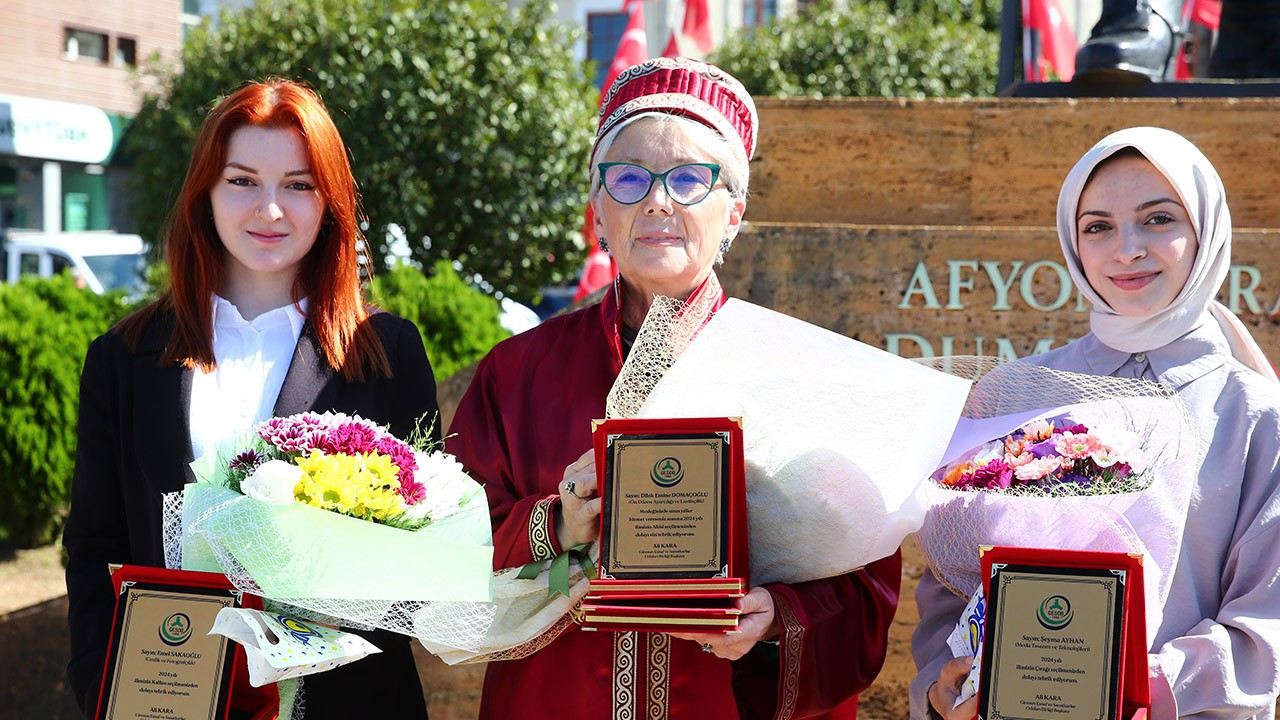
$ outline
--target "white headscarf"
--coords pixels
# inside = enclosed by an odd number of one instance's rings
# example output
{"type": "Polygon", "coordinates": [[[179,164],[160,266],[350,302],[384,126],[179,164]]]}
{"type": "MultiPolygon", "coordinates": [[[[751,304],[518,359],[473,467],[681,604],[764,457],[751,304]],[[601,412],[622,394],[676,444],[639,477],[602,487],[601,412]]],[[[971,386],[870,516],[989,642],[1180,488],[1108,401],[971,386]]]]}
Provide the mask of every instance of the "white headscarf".
{"type": "Polygon", "coordinates": [[[1225,306],[1213,299],[1229,272],[1232,226],[1222,181],[1209,160],[1190,142],[1173,131],[1152,127],[1137,127],[1120,130],[1102,139],[1077,162],[1061,188],[1057,209],[1058,236],[1070,272],[1077,287],[1092,304],[1091,330],[1105,345],[1129,353],[1155,350],[1188,333],[1207,319],[1206,312],[1219,324],[1236,359],[1274,381],[1277,375],[1246,328],[1225,306]],[[1077,216],[1080,196],[1094,169],[1105,159],[1130,146],[1141,152],[1172,185],[1187,212],[1198,239],[1198,249],[1189,279],[1175,299],[1165,309],[1144,317],[1119,316],[1087,281],[1078,250],[1077,216]]]}

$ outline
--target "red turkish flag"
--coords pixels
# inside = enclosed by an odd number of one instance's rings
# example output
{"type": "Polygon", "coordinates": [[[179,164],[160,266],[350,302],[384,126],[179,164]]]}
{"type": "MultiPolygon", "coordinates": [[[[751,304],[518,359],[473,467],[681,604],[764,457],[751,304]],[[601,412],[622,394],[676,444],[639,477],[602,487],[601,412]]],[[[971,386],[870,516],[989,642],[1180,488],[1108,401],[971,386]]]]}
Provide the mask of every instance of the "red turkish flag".
{"type": "Polygon", "coordinates": [[[1075,35],[1061,9],[1058,0],[1023,0],[1022,6],[1025,30],[1037,32],[1040,39],[1041,57],[1033,59],[1035,66],[1027,69],[1027,79],[1033,81],[1045,81],[1050,79],[1051,72],[1061,81],[1069,81],[1074,73],[1074,64],[1077,47],[1075,35]]]}
{"type": "MultiPolygon", "coordinates": [[[[1183,13],[1184,28],[1191,37],[1197,37],[1197,26],[1215,32],[1219,27],[1222,4],[1221,0],[1186,0],[1183,13]]],[[[1188,56],[1189,42],[1177,51],[1177,61],[1175,73],[1175,80],[1189,80],[1193,78],[1188,56]]],[[[1198,48],[1197,52],[1208,52],[1210,47],[1198,48]]],[[[1203,44],[1197,38],[1196,45],[1203,44]]]]}
{"type": "Polygon", "coordinates": [[[594,214],[593,207],[589,202],[585,214],[583,235],[585,240],[590,243],[590,250],[579,279],[578,288],[573,301],[578,302],[598,289],[607,285],[612,282],[618,273],[616,265],[611,255],[600,250],[597,246],[597,238],[594,229],[594,214]]]}
{"type": "MultiPolygon", "coordinates": [[[[648,59],[647,38],[645,30],[642,0],[624,0],[623,11],[630,11],[629,20],[604,82],[599,102],[603,103],[606,94],[616,78],[625,70],[648,59]]],[[[578,301],[600,288],[612,282],[617,273],[616,265],[610,255],[600,250],[597,245],[598,241],[594,227],[594,211],[589,203],[584,215],[583,238],[589,249],[589,253],[579,280],[578,289],[573,300],[578,301]]]]}
{"type": "Polygon", "coordinates": [[[686,0],[685,13],[681,33],[691,41],[698,52],[704,55],[710,52],[713,46],[709,7],[707,0],[686,0]]]}
{"type": "Polygon", "coordinates": [[[644,21],[643,2],[639,0],[627,0],[624,4],[624,11],[630,11],[629,20],[602,87],[601,102],[616,78],[625,70],[648,59],[647,39],[644,21]]]}
{"type": "Polygon", "coordinates": [[[671,33],[669,41],[663,53],[663,57],[668,58],[675,58],[681,56],[677,32],[674,29],[671,33]]]}

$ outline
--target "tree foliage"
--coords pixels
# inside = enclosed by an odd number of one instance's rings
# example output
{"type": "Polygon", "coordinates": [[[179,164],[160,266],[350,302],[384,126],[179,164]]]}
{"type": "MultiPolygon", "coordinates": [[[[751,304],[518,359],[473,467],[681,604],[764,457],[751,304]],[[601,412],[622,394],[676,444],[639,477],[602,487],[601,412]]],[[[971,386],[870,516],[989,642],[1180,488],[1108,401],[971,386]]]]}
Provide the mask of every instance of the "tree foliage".
{"type": "Polygon", "coordinates": [[[388,225],[404,228],[414,260],[429,268],[440,259],[455,260],[499,291],[532,298],[541,285],[565,282],[578,268],[585,252],[580,233],[587,189],[585,168],[593,130],[594,96],[583,66],[571,57],[572,33],[553,20],[546,0],[534,0],[514,10],[486,0],[259,0],[254,7],[222,13],[216,22],[193,31],[181,50],[182,73],[160,73],[161,92],[146,99],[130,133],[128,149],[134,157],[136,216],[144,236],[156,239],[185,169],[200,121],[217,100],[251,80],[277,76],[303,81],[320,92],[351,152],[370,227],[367,233],[375,257],[385,254],[388,225]]]}
{"type": "Polygon", "coordinates": [[[715,53],[712,61],[740,79],[754,95],[826,97],[967,97],[993,94],[996,88],[999,44],[997,5],[976,0],[899,0],[891,6],[880,0],[866,0],[838,10],[829,2],[819,3],[803,13],[733,37],[715,53]]]}
{"type": "Polygon", "coordinates": [[[61,526],[68,500],[75,454],[80,373],[89,343],[129,311],[118,294],[102,296],[77,288],[73,279],[66,274],[50,279],[27,277],[15,284],[0,283],[0,545],[31,547],[51,542],[61,526]]]}
{"type": "Polygon", "coordinates": [[[460,278],[448,261],[439,261],[430,279],[411,265],[400,264],[375,276],[372,286],[374,304],[417,324],[437,381],[441,381],[482,358],[495,344],[510,335],[499,323],[499,305],[495,299],[468,285],[460,278]]]}

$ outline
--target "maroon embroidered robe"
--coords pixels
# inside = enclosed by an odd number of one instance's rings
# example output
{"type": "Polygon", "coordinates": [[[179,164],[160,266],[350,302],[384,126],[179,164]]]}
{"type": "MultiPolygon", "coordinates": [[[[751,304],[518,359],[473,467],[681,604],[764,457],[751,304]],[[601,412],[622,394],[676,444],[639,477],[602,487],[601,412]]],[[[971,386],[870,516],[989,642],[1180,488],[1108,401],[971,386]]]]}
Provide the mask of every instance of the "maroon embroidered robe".
{"type": "MultiPolygon", "coordinates": [[[[860,570],[833,578],[791,585],[769,584],[781,633],[778,646],[761,642],[746,656],[734,663],[701,651],[699,644],[657,633],[585,632],[575,626],[529,658],[489,663],[482,697],[481,718],[627,718],[632,720],[826,717],[834,719],[856,717],[856,694],[867,687],[881,668],[900,583],[900,555],[896,554],[860,570]]],[[[495,569],[513,567],[559,554],[552,513],[565,468],[591,447],[590,420],[604,417],[606,396],[622,366],[620,289],[616,284],[601,303],[552,320],[497,345],[482,362],[453,419],[447,448],[487,490],[494,527],[495,569]]],[[[717,282],[707,282],[695,293],[716,292],[715,309],[725,300],[717,282]]]]}

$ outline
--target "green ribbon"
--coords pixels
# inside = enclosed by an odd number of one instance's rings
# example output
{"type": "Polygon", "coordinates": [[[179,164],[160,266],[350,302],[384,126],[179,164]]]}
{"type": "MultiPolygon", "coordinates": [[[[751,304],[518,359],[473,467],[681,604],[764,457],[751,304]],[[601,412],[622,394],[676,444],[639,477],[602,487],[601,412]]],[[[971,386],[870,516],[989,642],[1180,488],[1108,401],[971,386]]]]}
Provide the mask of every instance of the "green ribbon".
{"type": "MultiPolygon", "coordinates": [[[[576,559],[583,569],[585,575],[592,580],[597,579],[597,572],[587,550],[591,543],[587,542],[571,548],[551,560],[549,575],[548,596],[558,593],[566,597],[570,597],[569,572],[571,559],[576,559]]],[[[518,579],[536,579],[541,572],[546,561],[535,561],[523,566],[517,575],[518,579]]]]}

